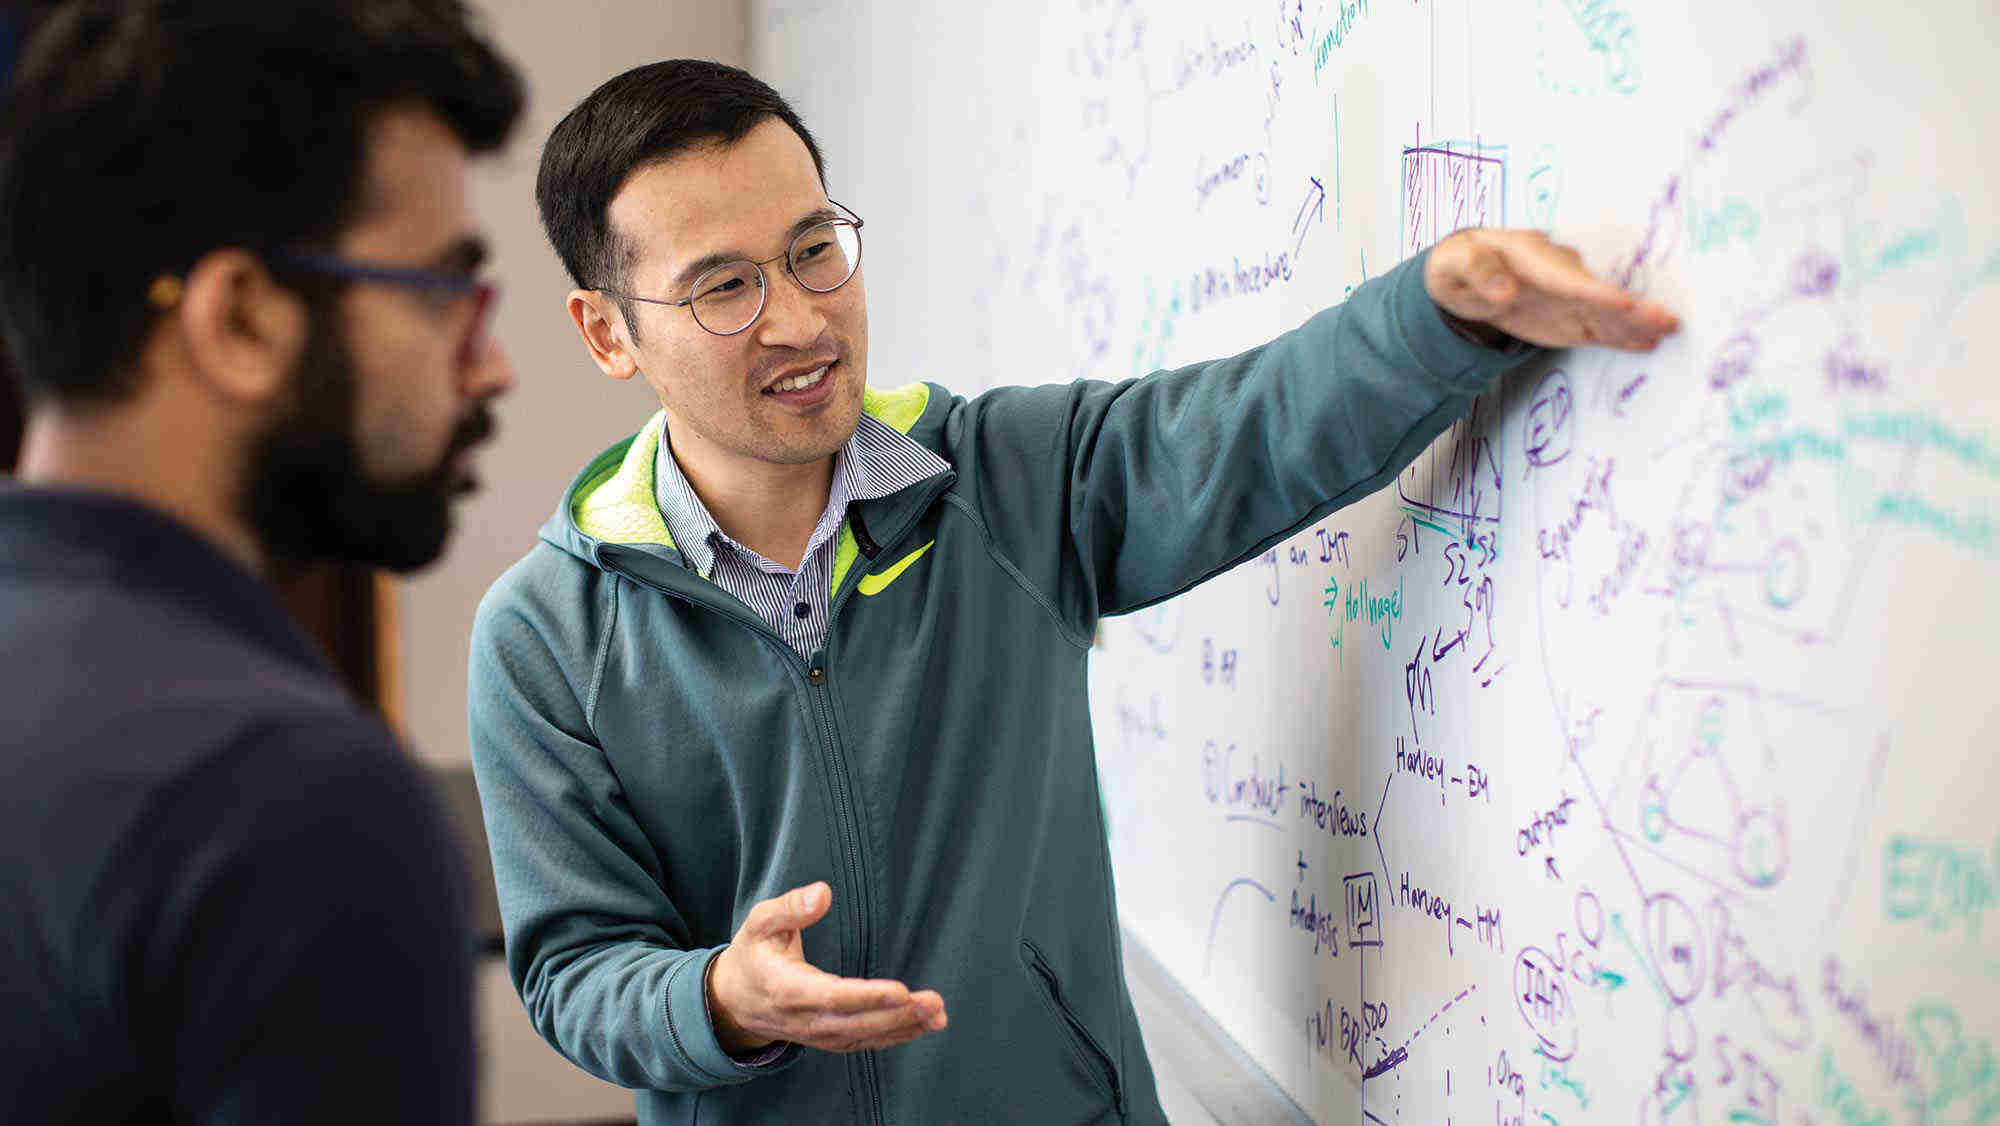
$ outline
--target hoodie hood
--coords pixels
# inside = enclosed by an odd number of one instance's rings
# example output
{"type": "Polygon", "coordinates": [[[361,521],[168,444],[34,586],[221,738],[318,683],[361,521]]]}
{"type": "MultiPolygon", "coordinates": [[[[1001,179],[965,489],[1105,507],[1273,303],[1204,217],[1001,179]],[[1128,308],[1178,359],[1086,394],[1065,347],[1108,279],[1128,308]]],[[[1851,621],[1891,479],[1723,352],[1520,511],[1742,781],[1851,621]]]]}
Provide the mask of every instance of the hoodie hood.
{"type": "MultiPolygon", "coordinates": [[[[625,570],[619,564],[635,555],[665,559],[684,569],[685,558],[673,543],[657,501],[655,467],[665,429],[664,409],[655,413],[638,432],[598,454],[575,476],[558,507],[540,530],[540,539],[603,570],[625,570]]],[[[929,384],[917,383],[885,391],[864,389],[863,412],[934,449],[937,442],[911,433],[923,419],[933,398],[929,384]]],[[[851,530],[843,524],[837,545],[831,584],[837,588],[860,551],[851,530]]],[[[942,408],[938,415],[925,430],[941,427],[942,408]]]]}

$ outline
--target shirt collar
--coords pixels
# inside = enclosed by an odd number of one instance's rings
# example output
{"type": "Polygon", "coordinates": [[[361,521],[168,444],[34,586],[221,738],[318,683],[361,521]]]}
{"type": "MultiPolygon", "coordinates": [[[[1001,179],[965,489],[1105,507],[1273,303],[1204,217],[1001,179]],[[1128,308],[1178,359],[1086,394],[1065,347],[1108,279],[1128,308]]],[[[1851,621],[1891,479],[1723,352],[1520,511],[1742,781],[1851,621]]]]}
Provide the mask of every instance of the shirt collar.
{"type": "MultiPolygon", "coordinates": [[[[877,500],[949,470],[949,464],[935,453],[865,412],[848,440],[836,454],[827,507],[815,533],[815,543],[837,530],[851,500],[877,500]]],[[[671,452],[667,430],[663,424],[656,465],[656,499],[671,538],[692,569],[706,578],[714,572],[716,539],[732,544],[686,479],[671,452]]]]}

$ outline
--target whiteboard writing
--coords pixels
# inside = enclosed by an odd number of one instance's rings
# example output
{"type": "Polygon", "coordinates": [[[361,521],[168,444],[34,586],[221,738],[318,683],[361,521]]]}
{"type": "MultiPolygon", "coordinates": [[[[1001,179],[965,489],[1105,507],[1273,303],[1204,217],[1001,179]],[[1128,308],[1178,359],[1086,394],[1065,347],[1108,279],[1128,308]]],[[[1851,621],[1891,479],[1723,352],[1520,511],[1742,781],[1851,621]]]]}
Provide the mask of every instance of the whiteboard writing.
{"type": "MultiPolygon", "coordinates": [[[[1090,671],[1100,776],[1123,922],[1303,1110],[1324,1123],[1979,1123],[2000,1121],[1999,695],[1993,674],[2000,591],[2000,95],[1990,14],[1968,2],[1910,8],[1785,0],[1668,8],[1631,0],[1042,1],[921,16],[964,44],[944,68],[873,53],[871,78],[909,83],[951,111],[891,122],[834,87],[825,62],[772,76],[829,142],[834,180],[889,218],[869,282],[877,379],[935,378],[969,394],[999,383],[1128,378],[1254,348],[1463,225],[1535,226],[1578,248],[1595,273],[1672,305],[1686,328],[1647,357],[1585,349],[1541,358],[1499,382],[1378,494],[1322,519],[1183,597],[1104,625],[1090,671]]],[[[911,8],[879,0],[842,12],[840,42],[908,41],[911,8]]],[[[801,59],[832,17],[789,21],[761,51],[801,59]]]]}

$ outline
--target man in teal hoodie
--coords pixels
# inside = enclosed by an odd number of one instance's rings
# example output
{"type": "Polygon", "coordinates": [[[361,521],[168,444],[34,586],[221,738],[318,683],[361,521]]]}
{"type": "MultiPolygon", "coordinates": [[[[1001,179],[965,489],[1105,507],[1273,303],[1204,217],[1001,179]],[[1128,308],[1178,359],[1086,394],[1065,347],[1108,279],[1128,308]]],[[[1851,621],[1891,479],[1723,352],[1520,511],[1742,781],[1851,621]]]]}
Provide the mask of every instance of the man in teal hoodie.
{"type": "Polygon", "coordinates": [[[869,389],[859,217],[825,196],[819,149],[783,99],[745,72],[678,60],[639,68],[604,84],[557,125],[543,154],[537,193],[545,227],[577,284],[567,307],[592,358],[613,379],[644,373],[663,410],[579,473],[532,551],[497,582],[481,605],[471,645],[470,722],[514,980],[540,1033],[589,1072],[638,1089],[641,1122],[1161,1121],[1162,1116],[1123,973],[1085,693],[1085,661],[1096,621],[1180,594],[1387,483],[1504,370],[1538,345],[1650,348],[1676,325],[1670,313],[1590,277],[1574,253],[1529,232],[1460,231],[1266,345],[1235,357],[1126,382],[1003,388],[968,400],[932,384],[869,389]]]}

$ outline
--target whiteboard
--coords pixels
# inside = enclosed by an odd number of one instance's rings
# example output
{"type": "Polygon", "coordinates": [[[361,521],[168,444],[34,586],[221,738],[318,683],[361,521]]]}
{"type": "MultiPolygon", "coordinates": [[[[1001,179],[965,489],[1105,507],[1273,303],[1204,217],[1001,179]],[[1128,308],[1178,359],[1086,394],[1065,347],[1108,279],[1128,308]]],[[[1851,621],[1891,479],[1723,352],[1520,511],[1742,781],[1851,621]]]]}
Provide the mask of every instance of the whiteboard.
{"type": "Polygon", "coordinates": [[[969,394],[1000,383],[1125,378],[1258,345],[1459,225],[1539,226],[1581,249],[1593,269],[1666,302],[1687,327],[1651,357],[1566,352],[1512,373],[1387,489],[1179,599],[1104,626],[1090,676],[1102,787],[1125,926],[1303,1110],[1326,1123],[1951,1123],[2000,1121],[2000,819],[1995,819],[2000,459],[2000,271],[2000,9],[1987,0],[1890,5],[1769,0],[1688,8],[1619,0],[1371,0],[1142,4],[1112,0],[931,7],[883,1],[755,5],[752,58],[821,135],[833,194],[866,216],[874,383],[932,379],[969,394]]]}

